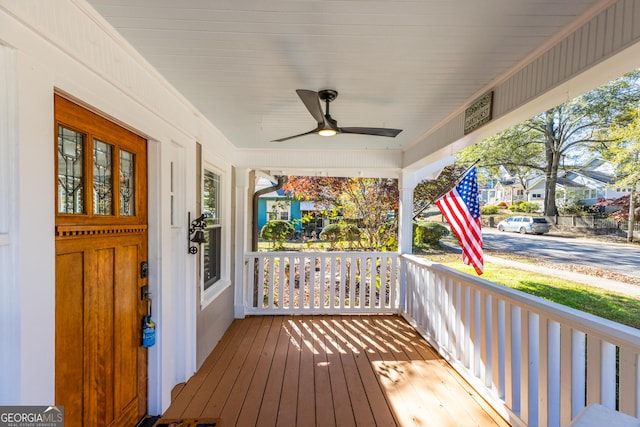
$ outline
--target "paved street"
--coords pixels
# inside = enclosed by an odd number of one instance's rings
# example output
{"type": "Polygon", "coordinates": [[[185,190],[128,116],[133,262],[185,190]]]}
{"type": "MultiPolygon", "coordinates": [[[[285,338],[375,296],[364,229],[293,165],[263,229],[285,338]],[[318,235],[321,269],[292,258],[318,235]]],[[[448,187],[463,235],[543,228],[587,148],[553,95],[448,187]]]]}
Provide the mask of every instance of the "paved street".
{"type": "Polygon", "coordinates": [[[493,250],[513,253],[525,256],[529,254],[538,258],[558,263],[583,265],[633,276],[640,277],[640,247],[636,245],[606,242],[594,240],[565,237],[558,237],[551,235],[522,235],[515,233],[500,232],[495,229],[483,229],[483,238],[484,246],[487,251],[493,250]]]}

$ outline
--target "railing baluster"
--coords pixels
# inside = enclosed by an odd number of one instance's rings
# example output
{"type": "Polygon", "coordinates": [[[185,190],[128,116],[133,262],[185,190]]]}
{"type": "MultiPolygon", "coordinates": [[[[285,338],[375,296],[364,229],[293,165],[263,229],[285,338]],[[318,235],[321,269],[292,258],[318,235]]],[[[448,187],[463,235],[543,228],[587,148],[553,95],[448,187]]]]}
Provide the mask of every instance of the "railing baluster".
{"type": "Polygon", "coordinates": [[[367,267],[367,271],[364,290],[364,296],[360,298],[363,299],[361,307],[363,307],[370,310],[373,306],[371,304],[371,298],[374,297],[373,291],[374,287],[373,283],[375,279],[376,271],[376,259],[373,257],[367,257],[363,259],[365,260],[367,267]]]}
{"type": "Polygon", "coordinates": [[[285,265],[284,256],[278,256],[278,271],[279,275],[277,291],[278,291],[278,307],[284,308],[284,295],[285,269],[285,265]]]}
{"type": "Polygon", "coordinates": [[[540,323],[539,316],[536,312],[529,311],[529,375],[528,379],[529,391],[529,426],[533,427],[539,425],[539,398],[540,356],[539,352],[540,332],[540,323]]]}
{"type": "Polygon", "coordinates": [[[529,358],[530,354],[529,347],[530,342],[529,337],[529,312],[526,310],[521,310],[520,317],[520,329],[521,333],[520,350],[520,377],[521,381],[520,386],[520,416],[524,422],[528,425],[530,424],[530,406],[529,408],[530,400],[529,390],[530,369],[529,358]]]}
{"type": "Polygon", "coordinates": [[[360,309],[365,306],[363,305],[366,287],[367,275],[366,257],[362,256],[355,256],[356,264],[356,279],[354,283],[355,293],[354,308],[360,309]]]}
{"type": "Polygon", "coordinates": [[[349,293],[349,307],[350,311],[354,311],[356,295],[356,286],[357,264],[357,257],[354,255],[349,256],[350,262],[350,270],[349,293]]]}
{"type": "Polygon", "coordinates": [[[389,282],[387,278],[387,271],[388,263],[390,259],[387,256],[381,255],[379,259],[380,261],[379,286],[377,297],[374,307],[379,308],[387,308],[386,300],[389,293],[389,282]]]}
{"type": "Polygon", "coordinates": [[[602,366],[602,358],[601,347],[603,343],[602,340],[592,337],[588,337],[586,353],[587,357],[587,370],[587,391],[586,404],[595,403],[600,402],[602,389],[602,374],[601,370],[602,366]]]}
{"type": "Polygon", "coordinates": [[[452,354],[453,348],[453,342],[452,338],[453,330],[453,318],[451,315],[453,308],[452,299],[453,295],[453,280],[450,278],[445,278],[445,296],[444,319],[443,325],[444,329],[444,346],[447,352],[452,354]]]}
{"type": "MultiPolygon", "coordinates": [[[[561,379],[561,384],[572,384],[572,329],[567,325],[561,325],[560,333],[561,379]]],[[[572,413],[572,391],[570,388],[560,395],[560,423],[564,426],[570,424],[573,418],[572,413]]]]}
{"type": "Polygon", "coordinates": [[[347,255],[342,253],[341,258],[341,277],[339,297],[339,309],[346,309],[346,283],[348,275],[347,272],[347,255]]]}
{"type": "Polygon", "coordinates": [[[511,338],[512,342],[510,347],[512,356],[512,362],[511,366],[512,370],[512,389],[513,411],[521,417],[522,417],[523,396],[522,395],[522,384],[525,380],[523,377],[523,373],[521,368],[522,364],[522,343],[524,339],[522,332],[522,311],[520,307],[512,303],[510,312],[511,314],[511,338]]]}
{"type": "Polygon", "coordinates": [[[493,338],[492,331],[492,322],[491,310],[492,300],[490,295],[480,291],[480,309],[481,307],[479,328],[480,330],[480,353],[481,375],[481,379],[486,387],[491,387],[492,373],[493,368],[491,364],[492,360],[492,342],[493,338]]]}
{"type": "Polygon", "coordinates": [[[305,270],[305,281],[306,289],[308,296],[308,302],[305,306],[305,308],[310,309],[314,308],[315,304],[315,270],[316,266],[315,262],[316,260],[315,256],[309,256],[305,262],[304,266],[305,270]],[[308,274],[306,274],[307,268],[308,266],[308,274]]]}
{"type": "Polygon", "coordinates": [[[335,303],[336,273],[336,258],[333,254],[329,257],[330,263],[330,270],[329,287],[330,285],[329,292],[329,309],[332,310],[335,308],[335,303]]]}
{"type": "Polygon", "coordinates": [[[471,320],[470,329],[473,353],[472,351],[472,360],[471,364],[473,373],[476,378],[481,378],[481,365],[480,361],[481,353],[481,339],[480,335],[481,323],[481,311],[480,290],[472,289],[471,292],[471,320]]]}
{"type": "MultiPolygon", "coordinates": [[[[550,427],[560,427],[560,406],[556,403],[561,401],[561,347],[560,342],[561,338],[560,329],[561,331],[560,323],[547,319],[547,391],[547,406],[546,413],[547,425],[550,427]]],[[[540,412],[544,411],[543,407],[540,412]]],[[[543,424],[541,419],[541,426],[543,424]]]]}
{"type": "Polygon", "coordinates": [[[549,400],[548,391],[549,378],[548,377],[548,365],[549,361],[548,356],[549,346],[548,323],[548,319],[543,316],[538,316],[538,323],[539,336],[538,345],[539,371],[537,382],[538,381],[538,411],[537,418],[540,426],[548,426],[548,416],[547,409],[549,400]]]}
{"type": "Polygon", "coordinates": [[[275,258],[270,256],[268,263],[267,279],[268,287],[268,298],[267,309],[273,309],[274,307],[275,270],[275,258]]]}
{"type": "Polygon", "coordinates": [[[615,410],[616,406],[616,346],[601,339],[601,365],[599,370],[601,377],[601,384],[600,403],[605,406],[615,410]]]}
{"type": "Polygon", "coordinates": [[[264,310],[265,298],[265,271],[264,269],[265,257],[258,257],[258,264],[259,268],[258,273],[258,279],[256,284],[258,288],[258,293],[257,307],[264,310]]]}
{"type": "Polygon", "coordinates": [[[323,309],[327,309],[326,298],[326,293],[327,295],[326,289],[327,283],[326,274],[327,276],[326,270],[326,266],[327,258],[326,254],[321,254],[320,259],[319,285],[319,308],[323,309]]]}
{"type": "Polygon", "coordinates": [[[471,330],[472,326],[471,320],[472,316],[472,311],[471,288],[465,285],[464,288],[463,323],[464,327],[463,342],[463,355],[462,362],[467,369],[471,372],[473,372],[472,363],[473,358],[472,357],[473,348],[471,340],[472,334],[471,330]]]}
{"type": "Polygon", "coordinates": [[[454,346],[453,357],[457,360],[461,360],[462,356],[462,344],[463,328],[461,316],[461,312],[462,308],[461,304],[462,286],[460,282],[456,281],[454,285],[454,306],[453,308],[454,312],[454,316],[453,320],[454,324],[453,328],[454,336],[454,346]]]}
{"type": "Polygon", "coordinates": [[[288,306],[289,310],[293,310],[296,306],[295,301],[295,267],[296,259],[292,256],[288,256],[288,276],[289,298],[289,302],[288,306]]]}
{"type": "Polygon", "coordinates": [[[619,387],[619,406],[620,410],[632,416],[640,417],[640,353],[639,349],[633,349],[626,347],[622,347],[619,351],[620,382],[619,387]]]}
{"type": "Polygon", "coordinates": [[[503,322],[504,318],[503,308],[505,303],[498,299],[498,295],[492,296],[491,325],[492,332],[491,349],[491,376],[489,386],[496,394],[500,398],[504,398],[503,389],[503,383],[501,377],[504,357],[503,348],[504,343],[503,338],[504,326],[503,322]]]}

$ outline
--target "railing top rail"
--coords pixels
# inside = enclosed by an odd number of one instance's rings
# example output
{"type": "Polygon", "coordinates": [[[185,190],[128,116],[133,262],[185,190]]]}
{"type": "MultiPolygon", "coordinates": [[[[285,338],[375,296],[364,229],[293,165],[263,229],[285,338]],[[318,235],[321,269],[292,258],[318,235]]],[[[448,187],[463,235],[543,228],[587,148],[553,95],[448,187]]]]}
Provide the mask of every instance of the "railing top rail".
{"type": "Polygon", "coordinates": [[[402,256],[403,260],[426,267],[441,274],[483,289],[485,291],[499,296],[504,299],[516,302],[522,307],[538,313],[560,323],[569,323],[584,332],[592,334],[606,336],[625,344],[640,348],[640,329],[631,327],[553,302],[485,280],[417,256],[406,254],[402,256]]]}
{"type": "Polygon", "coordinates": [[[342,256],[346,255],[351,256],[398,257],[402,254],[395,252],[384,252],[362,251],[312,251],[314,252],[306,251],[274,251],[272,252],[245,252],[245,258],[250,257],[259,257],[282,256],[325,256],[342,256]]]}

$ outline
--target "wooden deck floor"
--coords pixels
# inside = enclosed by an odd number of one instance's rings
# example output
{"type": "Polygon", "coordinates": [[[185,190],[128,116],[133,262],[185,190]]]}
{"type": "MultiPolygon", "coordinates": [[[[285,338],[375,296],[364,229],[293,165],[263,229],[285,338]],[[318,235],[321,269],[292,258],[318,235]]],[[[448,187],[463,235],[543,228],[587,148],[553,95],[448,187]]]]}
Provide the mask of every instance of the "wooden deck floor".
{"type": "Polygon", "coordinates": [[[220,426],[435,426],[509,426],[473,390],[402,318],[395,316],[264,316],[236,320],[199,370],[178,393],[163,418],[209,417],[220,418],[220,426]]]}

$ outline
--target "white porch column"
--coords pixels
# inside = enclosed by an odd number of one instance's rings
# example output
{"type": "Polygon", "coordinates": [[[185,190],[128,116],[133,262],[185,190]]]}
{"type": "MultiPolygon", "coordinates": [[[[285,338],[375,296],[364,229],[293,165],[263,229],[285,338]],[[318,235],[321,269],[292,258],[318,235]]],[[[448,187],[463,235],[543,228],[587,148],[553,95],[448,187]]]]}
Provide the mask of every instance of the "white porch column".
{"type": "Polygon", "coordinates": [[[444,167],[453,163],[455,158],[451,155],[441,157],[441,158],[419,169],[404,169],[399,180],[400,203],[399,204],[399,252],[402,254],[408,254],[412,253],[412,237],[413,209],[413,193],[415,188],[419,182],[425,179],[436,179],[444,167]]]}
{"type": "MultiPolygon", "coordinates": [[[[398,235],[398,247],[400,254],[412,254],[413,214],[413,196],[414,190],[417,184],[416,176],[414,172],[403,171],[398,181],[399,193],[399,212],[398,235]]],[[[399,308],[400,312],[406,312],[406,278],[405,263],[400,261],[399,294],[399,308]]]]}
{"type": "Polygon", "coordinates": [[[253,175],[248,168],[235,168],[234,171],[235,187],[234,185],[235,208],[234,217],[235,225],[234,248],[234,276],[233,280],[234,286],[234,318],[245,318],[245,276],[244,254],[249,247],[251,216],[251,198],[254,186],[253,181],[253,175]]]}
{"type": "Polygon", "coordinates": [[[399,223],[398,227],[399,251],[402,254],[412,254],[412,248],[413,195],[417,182],[415,173],[403,171],[398,183],[399,189],[399,223]]]}

